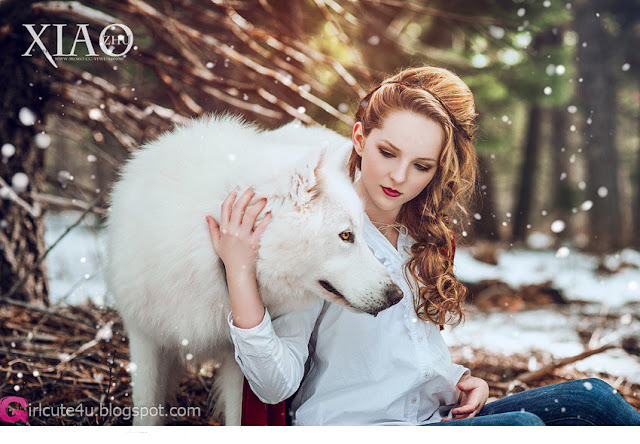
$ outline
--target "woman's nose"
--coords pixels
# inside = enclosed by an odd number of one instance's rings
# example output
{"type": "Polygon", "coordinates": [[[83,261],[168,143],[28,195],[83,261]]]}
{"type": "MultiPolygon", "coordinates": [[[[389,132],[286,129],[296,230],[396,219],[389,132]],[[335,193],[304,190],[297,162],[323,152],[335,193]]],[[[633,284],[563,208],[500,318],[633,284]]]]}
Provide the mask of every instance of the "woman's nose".
{"type": "Polygon", "coordinates": [[[405,166],[400,166],[392,170],[392,171],[390,175],[393,181],[397,183],[403,183],[406,179],[406,168],[403,167],[405,166]]]}

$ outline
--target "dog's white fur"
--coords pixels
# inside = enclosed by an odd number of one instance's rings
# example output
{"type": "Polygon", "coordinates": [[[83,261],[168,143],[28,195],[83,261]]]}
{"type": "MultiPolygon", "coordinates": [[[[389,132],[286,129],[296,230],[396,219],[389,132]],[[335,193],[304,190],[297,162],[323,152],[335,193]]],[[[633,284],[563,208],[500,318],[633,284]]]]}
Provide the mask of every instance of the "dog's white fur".
{"type": "Polygon", "coordinates": [[[130,339],[134,405],[138,411],[133,424],[161,424],[162,417],[140,415],[142,407],[151,408],[175,399],[176,383],[184,366],[213,359],[220,364],[215,386],[223,399],[216,404],[227,425],[240,425],[243,374],[235,361],[227,321],[230,305],[223,264],[212,247],[205,216],[209,214],[219,221],[221,203],[235,185],[240,185],[240,194],[251,184],[256,192],[250,204],[265,196],[268,201],[257,222],[270,210],[273,218],[262,235],[256,266],[260,295],[272,318],[304,307],[319,297],[342,304],[352,310],[375,314],[397,302],[399,289],[390,274],[370,251],[363,237],[363,206],[344,169],[350,150],[349,140],[325,128],[301,126],[297,121],[273,131],[264,131],[234,115],[203,117],[164,135],[135,152],[123,168],[110,194],[111,206],[108,221],[108,259],[107,286],[113,295],[130,339]],[[344,298],[337,296],[323,287],[318,281],[328,281],[344,298]],[[342,240],[340,232],[353,232],[354,242],[342,240]]]}

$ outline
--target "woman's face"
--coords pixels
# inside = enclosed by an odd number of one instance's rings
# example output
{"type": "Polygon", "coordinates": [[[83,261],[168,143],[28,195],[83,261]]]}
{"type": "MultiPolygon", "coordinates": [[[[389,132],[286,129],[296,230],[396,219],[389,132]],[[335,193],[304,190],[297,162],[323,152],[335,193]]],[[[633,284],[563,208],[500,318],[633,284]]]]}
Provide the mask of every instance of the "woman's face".
{"type": "Polygon", "coordinates": [[[393,223],[403,204],[418,196],[434,177],[445,136],[441,126],[431,119],[410,111],[393,111],[383,122],[381,128],[373,129],[365,139],[360,121],[354,125],[352,137],[355,150],[361,157],[361,178],[354,186],[364,201],[367,214],[372,221],[387,223],[393,223]]]}

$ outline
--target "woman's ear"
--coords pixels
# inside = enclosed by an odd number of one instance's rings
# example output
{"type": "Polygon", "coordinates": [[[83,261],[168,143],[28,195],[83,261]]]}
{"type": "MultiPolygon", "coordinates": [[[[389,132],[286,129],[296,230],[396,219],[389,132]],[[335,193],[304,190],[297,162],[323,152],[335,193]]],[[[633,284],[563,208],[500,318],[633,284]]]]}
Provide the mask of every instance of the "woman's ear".
{"type": "Polygon", "coordinates": [[[356,151],[358,155],[362,156],[364,149],[364,138],[362,126],[362,123],[358,121],[354,125],[352,135],[353,146],[356,151]]]}

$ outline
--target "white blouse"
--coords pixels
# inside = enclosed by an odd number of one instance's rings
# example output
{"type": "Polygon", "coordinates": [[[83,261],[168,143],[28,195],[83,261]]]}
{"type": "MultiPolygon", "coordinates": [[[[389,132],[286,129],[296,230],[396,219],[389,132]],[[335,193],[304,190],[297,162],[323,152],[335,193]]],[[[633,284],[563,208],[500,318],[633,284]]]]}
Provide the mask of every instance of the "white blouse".
{"type": "Polygon", "coordinates": [[[415,425],[441,421],[445,417],[451,417],[450,411],[457,403],[460,392],[455,385],[469,369],[451,362],[450,353],[442,338],[438,325],[423,322],[416,316],[408,283],[402,275],[401,266],[410,256],[410,247],[415,241],[405,233],[399,234],[397,251],[389,241],[371,222],[365,213],[365,240],[374,254],[392,274],[405,295],[399,303],[379,313],[377,317],[362,313],[354,313],[337,304],[320,300],[307,309],[286,314],[272,320],[267,310],[261,324],[245,330],[234,326],[231,311],[228,317],[236,359],[255,394],[265,403],[275,404],[297,393],[292,403],[293,425],[415,425]]]}

